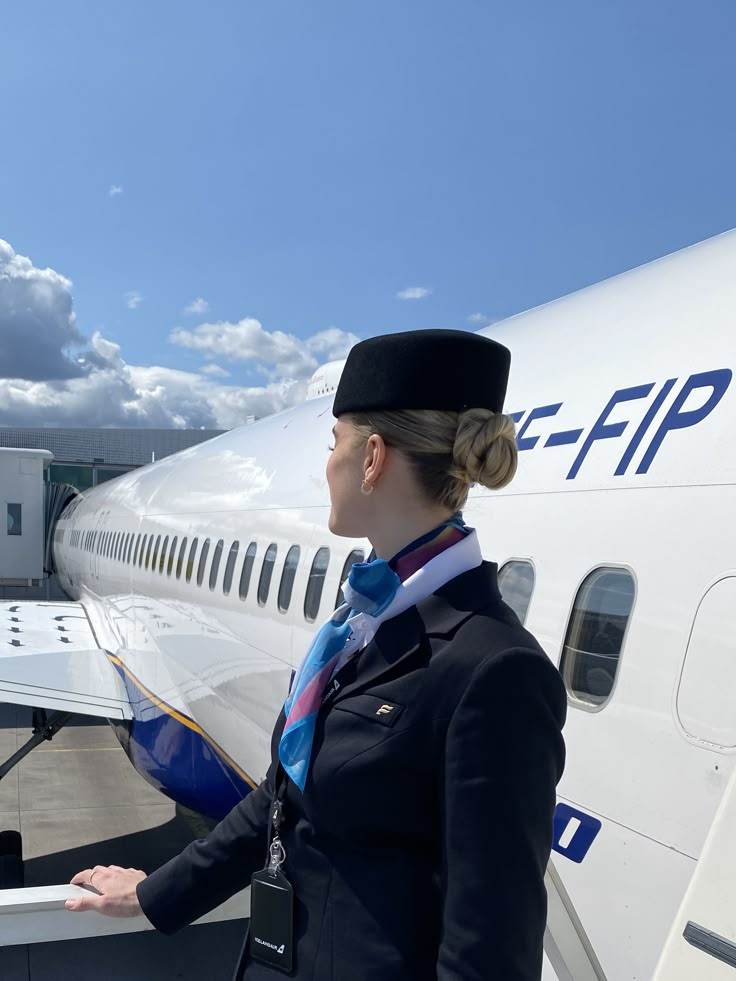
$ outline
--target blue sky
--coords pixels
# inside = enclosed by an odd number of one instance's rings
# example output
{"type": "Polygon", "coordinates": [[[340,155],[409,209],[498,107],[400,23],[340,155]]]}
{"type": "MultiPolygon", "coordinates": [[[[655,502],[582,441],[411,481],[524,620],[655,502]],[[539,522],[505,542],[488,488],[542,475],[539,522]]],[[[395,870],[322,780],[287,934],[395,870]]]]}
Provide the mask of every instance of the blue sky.
{"type": "MultiPolygon", "coordinates": [[[[5,7],[0,45],[3,80],[0,237],[39,271],[48,267],[70,280],[77,334],[112,341],[125,364],[198,373],[208,356],[231,375],[220,387],[276,384],[282,363],[231,358],[232,346],[172,344],[171,331],[256,319],[266,336],[278,331],[304,341],[332,328],[334,344],[313,344],[311,360],[336,352],[356,337],[418,327],[475,327],[471,314],[498,320],[736,225],[735,6],[731,0],[610,2],[375,1],[367,5],[334,0],[209,3],[127,0],[122,4],[29,1],[5,7]],[[400,299],[396,294],[408,288],[429,291],[420,299],[400,299]],[[207,311],[183,313],[196,297],[206,299],[207,311]]],[[[23,403],[30,424],[69,424],[73,410],[52,417],[31,411],[31,395],[23,403]]],[[[0,396],[0,424],[20,424],[24,412],[0,396]]],[[[210,423],[217,413],[205,417],[172,409],[172,425],[210,423]]],[[[102,424],[153,424],[144,411],[133,420],[99,418],[102,424]]],[[[136,389],[144,383],[140,374],[125,383],[136,389]]],[[[7,354],[0,375],[13,375],[7,354]]]]}

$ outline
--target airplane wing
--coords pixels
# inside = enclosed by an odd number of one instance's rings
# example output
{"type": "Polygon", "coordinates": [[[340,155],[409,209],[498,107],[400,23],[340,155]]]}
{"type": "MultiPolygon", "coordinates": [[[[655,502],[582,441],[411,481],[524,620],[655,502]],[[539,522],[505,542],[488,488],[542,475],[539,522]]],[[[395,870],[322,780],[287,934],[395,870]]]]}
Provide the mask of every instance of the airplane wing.
{"type": "Polygon", "coordinates": [[[123,682],[96,640],[93,630],[83,606],[75,602],[22,602],[2,601],[0,605],[0,701],[54,710],[119,719],[132,719],[132,712],[123,682]]]}

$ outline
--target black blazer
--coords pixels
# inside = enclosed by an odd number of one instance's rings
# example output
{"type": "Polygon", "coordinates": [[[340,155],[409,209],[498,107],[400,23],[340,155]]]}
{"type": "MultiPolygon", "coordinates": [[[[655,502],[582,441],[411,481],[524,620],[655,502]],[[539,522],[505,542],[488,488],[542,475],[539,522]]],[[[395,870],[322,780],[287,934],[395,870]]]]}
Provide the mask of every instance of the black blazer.
{"type": "MultiPolygon", "coordinates": [[[[295,891],[295,979],[314,981],[540,981],[547,904],[543,878],[551,847],[555,788],[563,770],[566,696],[558,671],[500,596],[494,564],[485,563],[445,584],[435,594],[381,626],[372,642],[337,675],[340,687],[319,713],[305,794],[289,782],[282,839],[287,853],[286,873],[295,891]]],[[[206,839],[198,841],[138,885],[138,896],[146,916],[160,931],[173,933],[248,884],[251,873],[265,865],[268,820],[275,768],[273,762],[266,780],[233,809],[206,839]]],[[[275,981],[284,974],[250,958],[245,950],[245,981],[275,981]]],[[[274,762],[284,721],[283,711],[273,733],[272,752],[274,762]]]]}

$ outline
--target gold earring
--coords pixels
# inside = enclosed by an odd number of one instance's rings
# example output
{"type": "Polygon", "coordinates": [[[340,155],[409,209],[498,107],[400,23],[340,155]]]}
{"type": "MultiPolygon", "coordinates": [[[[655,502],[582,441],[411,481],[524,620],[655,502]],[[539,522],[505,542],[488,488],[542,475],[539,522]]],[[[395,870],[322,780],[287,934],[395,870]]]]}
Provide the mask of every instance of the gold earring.
{"type": "Polygon", "coordinates": [[[373,485],[368,483],[364,480],[361,485],[361,493],[365,496],[369,496],[373,493],[374,489],[373,485]]]}

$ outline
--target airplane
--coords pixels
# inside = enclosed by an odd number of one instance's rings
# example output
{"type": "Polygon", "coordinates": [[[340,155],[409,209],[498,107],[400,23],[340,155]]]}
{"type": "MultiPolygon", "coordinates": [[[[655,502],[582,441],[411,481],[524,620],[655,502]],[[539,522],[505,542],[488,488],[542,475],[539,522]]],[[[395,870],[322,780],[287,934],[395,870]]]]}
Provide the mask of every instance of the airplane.
{"type": "MultiPolygon", "coordinates": [[[[485,557],[498,563],[502,594],[559,667],[568,690],[567,761],[555,816],[555,865],[607,978],[649,979],[735,765],[736,717],[733,611],[736,607],[736,523],[732,520],[736,474],[736,333],[730,323],[736,306],[736,229],[479,331],[511,348],[512,368],[506,408],[516,419],[521,464],[515,480],[501,492],[472,488],[464,518],[478,530],[485,557]]],[[[69,603],[4,603],[0,698],[54,713],[57,725],[73,712],[107,717],[138,772],[170,798],[217,818],[261,780],[268,766],[271,729],[311,634],[335,607],[350,565],[368,553],[368,542],[338,538],[328,532],[329,496],[324,474],[338,367],[319,374],[315,398],[136,470],[74,497],[56,525],[53,540],[54,565],[69,603]]]]}

